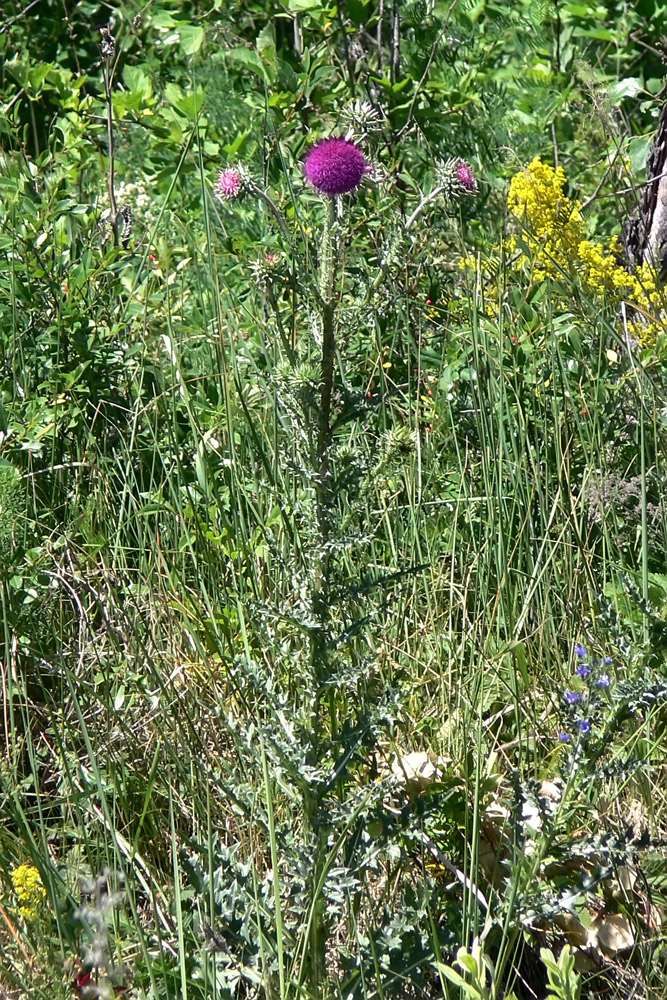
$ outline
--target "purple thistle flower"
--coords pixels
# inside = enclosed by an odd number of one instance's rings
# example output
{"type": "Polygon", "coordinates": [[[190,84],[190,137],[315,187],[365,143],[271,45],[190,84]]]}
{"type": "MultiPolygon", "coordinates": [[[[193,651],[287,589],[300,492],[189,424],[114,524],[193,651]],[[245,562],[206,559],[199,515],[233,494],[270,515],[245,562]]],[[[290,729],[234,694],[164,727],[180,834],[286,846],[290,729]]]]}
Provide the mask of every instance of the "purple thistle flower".
{"type": "Polygon", "coordinates": [[[558,735],[558,740],[562,743],[567,744],[572,742],[572,737],[568,732],[561,731],[558,735]]]}
{"type": "Polygon", "coordinates": [[[360,183],[368,168],[364,155],[357,145],[343,138],[329,138],[319,142],[308,152],[303,165],[305,177],[308,183],[320,193],[331,197],[341,195],[354,190],[360,183]]]}
{"type": "Polygon", "coordinates": [[[595,685],[600,688],[608,688],[610,685],[610,678],[608,674],[604,673],[599,676],[595,685]]]}
{"type": "Polygon", "coordinates": [[[574,647],[574,651],[577,657],[584,659],[588,656],[588,652],[586,647],[582,644],[576,643],[574,647]]]}
{"type": "Polygon", "coordinates": [[[574,705],[581,701],[581,694],[578,692],[574,692],[566,689],[565,694],[565,699],[569,705],[574,705]]]}
{"type": "Polygon", "coordinates": [[[577,721],[580,732],[582,735],[586,735],[590,733],[591,729],[591,724],[588,720],[582,719],[578,719],[577,721]]]}
{"type": "Polygon", "coordinates": [[[591,667],[584,663],[583,663],[578,666],[576,670],[576,674],[583,679],[585,679],[590,676],[591,672],[592,672],[591,667]]]}
{"type": "Polygon", "coordinates": [[[471,166],[465,161],[459,158],[450,158],[445,161],[438,161],[436,165],[438,182],[447,200],[456,200],[463,195],[474,194],[477,189],[477,183],[471,166]]]}
{"type": "Polygon", "coordinates": [[[228,168],[221,171],[218,177],[216,185],[216,192],[223,200],[230,201],[239,198],[243,193],[243,182],[241,174],[239,170],[235,168],[228,168]]]}
{"type": "Polygon", "coordinates": [[[466,192],[474,192],[477,188],[477,184],[475,176],[471,167],[465,160],[458,160],[456,167],[456,175],[461,186],[466,192]]]}

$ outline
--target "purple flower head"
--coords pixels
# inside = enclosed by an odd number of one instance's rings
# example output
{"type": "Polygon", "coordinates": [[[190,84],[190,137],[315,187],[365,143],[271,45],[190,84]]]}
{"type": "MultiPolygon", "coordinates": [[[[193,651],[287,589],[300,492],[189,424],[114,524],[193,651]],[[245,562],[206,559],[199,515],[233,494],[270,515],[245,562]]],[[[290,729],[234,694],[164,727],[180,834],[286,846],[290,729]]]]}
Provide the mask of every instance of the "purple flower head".
{"type": "Polygon", "coordinates": [[[572,742],[572,737],[568,732],[561,731],[558,735],[558,740],[562,743],[567,744],[572,742]]]}
{"type": "Polygon", "coordinates": [[[597,687],[602,688],[608,688],[610,685],[610,678],[608,674],[604,673],[599,676],[596,683],[597,687]]]}
{"type": "Polygon", "coordinates": [[[477,183],[471,166],[465,161],[459,158],[450,158],[445,161],[438,161],[436,165],[438,182],[447,200],[456,200],[464,195],[474,194],[477,189],[477,183]]]}
{"type": "Polygon", "coordinates": [[[578,666],[576,670],[576,674],[583,679],[585,679],[590,676],[591,672],[592,672],[591,667],[584,663],[583,663],[578,666]]]}
{"type": "Polygon", "coordinates": [[[586,735],[590,733],[591,729],[591,724],[588,720],[582,719],[577,720],[577,721],[580,732],[582,735],[586,735]]]}
{"type": "Polygon", "coordinates": [[[577,657],[583,659],[587,658],[588,654],[587,648],[583,644],[576,643],[574,647],[574,651],[577,657]]]}
{"type": "Polygon", "coordinates": [[[477,184],[475,176],[471,167],[465,160],[458,160],[456,167],[456,175],[461,186],[466,192],[474,192],[477,188],[477,184]]]}
{"type": "Polygon", "coordinates": [[[240,171],[235,168],[228,168],[221,171],[218,177],[216,185],[216,191],[219,197],[227,201],[235,200],[243,194],[244,187],[242,177],[240,171]]]}
{"type": "Polygon", "coordinates": [[[581,694],[578,692],[574,692],[566,689],[565,694],[565,699],[569,705],[574,705],[581,701],[581,694]]]}
{"type": "Polygon", "coordinates": [[[603,656],[602,661],[605,666],[608,666],[612,664],[613,660],[614,659],[610,656],[603,656]]]}
{"type": "Polygon", "coordinates": [[[332,197],[344,194],[353,190],[358,186],[367,170],[367,164],[363,154],[357,145],[343,138],[330,138],[321,141],[311,148],[304,161],[304,174],[307,182],[321,194],[332,197]]]}

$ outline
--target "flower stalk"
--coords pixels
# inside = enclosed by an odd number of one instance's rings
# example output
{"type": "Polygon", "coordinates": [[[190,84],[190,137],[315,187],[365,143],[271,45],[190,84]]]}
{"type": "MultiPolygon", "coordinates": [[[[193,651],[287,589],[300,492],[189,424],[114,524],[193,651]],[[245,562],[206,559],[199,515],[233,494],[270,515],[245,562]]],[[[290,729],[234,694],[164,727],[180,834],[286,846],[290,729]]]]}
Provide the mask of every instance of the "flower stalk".
{"type": "Polygon", "coordinates": [[[249,192],[256,196],[264,203],[277,222],[286,240],[291,244],[291,235],[285,218],[283,214],[273,201],[269,195],[250,178],[244,178],[244,182],[249,192]]]}
{"type": "Polygon", "coordinates": [[[329,198],[326,202],[326,211],[321,245],[320,281],[322,345],[321,362],[320,393],[315,468],[317,488],[317,500],[318,542],[319,553],[314,583],[313,610],[319,623],[320,640],[316,641],[313,650],[313,664],[317,679],[321,680],[325,669],[321,641],[328,616],[327,582],[328,572],[329,516],[329,456],[331,432],[331,415],[336,349],[334,314],[334,288],[337,257],[337,243],[334,231],[337,199],[329,198]]]}
{"type": "Polygon", "coordinates": [[[428,195],[424,197],[405,223],[406,230],[411,228],[429,204],[439,196],[444,193],[445,189],[444,185],[439,185],[432,191],[428,195]]]}

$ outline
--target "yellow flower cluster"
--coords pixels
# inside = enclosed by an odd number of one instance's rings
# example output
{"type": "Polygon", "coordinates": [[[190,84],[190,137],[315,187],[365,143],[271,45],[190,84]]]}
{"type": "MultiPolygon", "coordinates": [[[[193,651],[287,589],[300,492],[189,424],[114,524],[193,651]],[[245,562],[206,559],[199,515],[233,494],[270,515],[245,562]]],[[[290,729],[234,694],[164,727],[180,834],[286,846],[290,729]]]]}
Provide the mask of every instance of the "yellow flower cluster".
{"type": "MultiPolygon", "coordinates": [[[[543,163],[538,156],[529,164],[528,168],[512,178],[508,198],[508,208],[525,226],[528,245],[535,265],[534,276],[537,281],[549,276],[556,276],[569,269],[569,264],[584,235],[584,226],[580,203],[572,201],[563,194],[566,178],[562,167],[555,168],[543,163]]],[[[520,263],[525,263],[526,259],[522,256],[520,263]]]]}
{"type": "Polygon", "coordinates": [[[38,915],[39,909],[46,896],[46,891],[43,885],[39,871],[34,865],[24,863],[11,872],[11,879],[14,891],[19,903],[19,912],[27,921],[34,921],[38,915]]]}
{"type": "MultiPolygon", "coordinates": [[[[630,333],[645,346],[654,343],[658,333],[665,326],[662,314],[665,299],[659,288],[654,269],[645,264],[631,274],[619,262],[621,250],[617,236],[602,243],[594,243],[584,238],[584,224],[580,202],[571,200],[563,193],[566,177],[562,167],[554,168],[537,158],[511,180],[507,208],[524,224],[524,240],[528,247],[533,267],[533,278],[538,281],[574,272],[579,276],[586,291],[593,296],[602,297],[616,306],[623,300],[638,307],[640,314],[656,318],[633,321],[629,326],[630,333]]],[[[516,260],[520,268],[529,261],[523,253],[516,260]]],[[[518,249],[518,240],[514,237],[510,242],[510,250],[518,249]]]]}

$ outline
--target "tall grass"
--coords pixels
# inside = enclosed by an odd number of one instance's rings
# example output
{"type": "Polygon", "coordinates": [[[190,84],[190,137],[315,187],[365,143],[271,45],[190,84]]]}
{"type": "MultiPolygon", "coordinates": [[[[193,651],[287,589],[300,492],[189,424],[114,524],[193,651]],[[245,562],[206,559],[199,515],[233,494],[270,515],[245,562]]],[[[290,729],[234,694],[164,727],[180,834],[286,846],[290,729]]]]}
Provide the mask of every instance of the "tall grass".
{"type": "MultiPolygon", "coordinates": [[[[195,227],[174,201],[183,157],[153,235],[180,233],[182,267],[164,255],[152,273],[144,260],[110,252],[89,274],[80,310],[101,326],[105,356],[85,394],[59,377],[45,387],[18,309],[8,336],[9,364],[28,373],[52,416],[35,418],[34,448],[12,455],[29,490],[3,580],[3,777],[0,870],[10,888],[10,871],[25,860],[37,866],[48,896],[35,922],[21,922],[8,887],[2,910],[3,988],[15,996],[67,997],[91,928],[82,914],[80,879],[105,878],[125,894],[102,914],[111,927],[102,967],[143,997],[328,996],[455,995],[441,969],[480,936],[495,970],[488,996],[544,994],[535,940],[562,943],[546,862],[595,878],[577,848],[604,834],[620,842],[632,822],[655,843],[664,837],[664,700],[640,709],[631,730],[609,724],[594,751],[558,744],[576,640],[615,657],[614,683],[655,680],[664,665],[662,540],[649,531],[648,504],[663,508],[662,370],[625,352],[616,321],[573,284],[569,311],[552,289],[519,282],[502,255],[491,278],[481,262],[464,278],[452,269],[465,249],[456,221],[434,226],[446,289],[434,319],[425,307],[429,247],[419,235],[405,242],[405,257],[376,283],[369,226],[382,208],[382,195],[369,193],[349,205],[350,219],[336,294],[324,301],[335,325],[334,394],[325,488],[319,407],[322,350],[314,285],[323,207],[293,194],[294,246],[285,246],[281,278],[258,285],[229,250],[240,223],[254,227],[259,256],[278,239],[273,219],[246,205],[240,222],[209,199],[210,182],[200,160],[201,214],[195,227]],[[520,812],[536,782],[561,776],[564,790],[554,820],[527,835],[520,812]],[[628,507],[591,516],[591,494],[612,474],[639,482],[639,521],[628,507]],[[441,758],[439,780],[419,793],[390,773],[395,758],[424,749],[441,758]],[[507,841],[490,874],[482,859],[492,801],[508,810],[494,830],[507,841]],[[462,878],[432,861],[433,842],[462,878]]],[[[637,895],[620,906],[632,916],[637,943],[630,958],[612,953],[600,973],[612,995],[626,995],[629,976],[660,997],[660,960],[637,895]]],[[[70,343],[69,314],[50,319],[49,365],[59,365],[70,343]]],[[[14,275],[44,311],[48,290],[39,276],[14,275]]]]}

